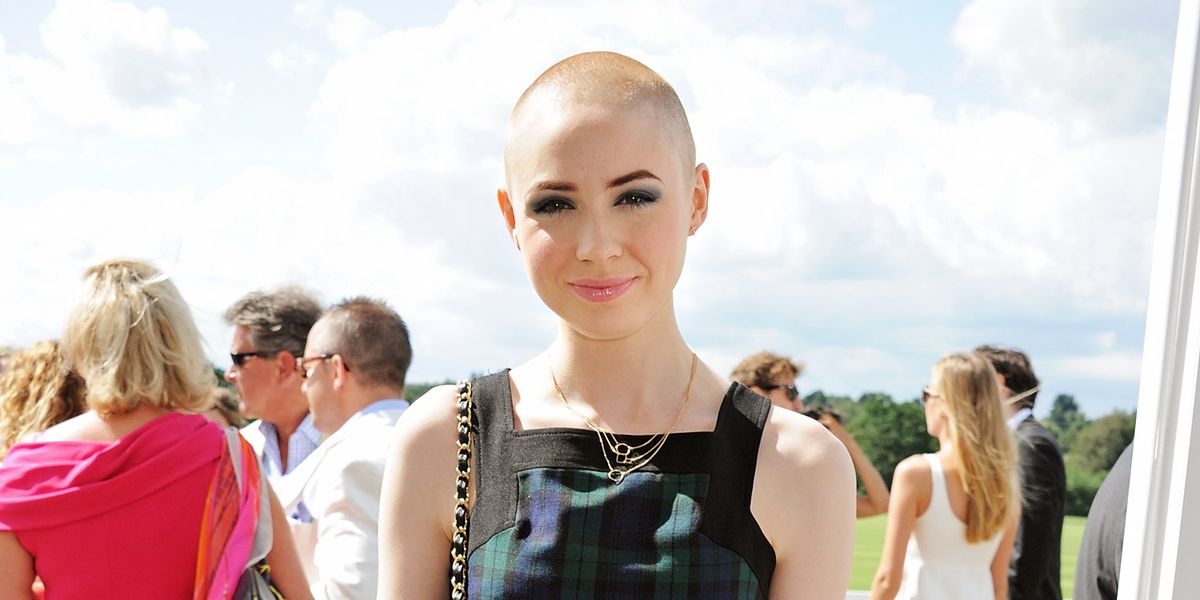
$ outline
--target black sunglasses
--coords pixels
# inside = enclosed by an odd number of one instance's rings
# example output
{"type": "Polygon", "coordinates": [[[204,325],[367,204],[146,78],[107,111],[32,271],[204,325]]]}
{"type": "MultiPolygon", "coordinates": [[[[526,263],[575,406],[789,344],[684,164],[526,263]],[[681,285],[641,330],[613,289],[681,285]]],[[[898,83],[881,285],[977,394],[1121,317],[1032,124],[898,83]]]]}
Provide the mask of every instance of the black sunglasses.
{"type": "Polygon", "coordinates": [[[780,388],[786,389],[786,394],[788,399],[793,401],[797,399],[799,395],[799,390],[795,384],[780,384],[776,385],[768,385],[760,386],[766,393],[780,388]]]}
{"type": "Polygon", "coordinates": [[[268,353],[257,351],[249,351],[251,352],[230,353],[230,356],[234,365],[240,368],[243,367],[248,359],[254,357],[263,357],[268,355],[268,353]]]}
{"type": "Polygon", "coordinates": [[[938,394],[931,392],[929,388],[923,388],[921,396],[921,403],[923,406],[928,404],[929,400],[932,398],[936,398],[940,397],[938,394]]]}

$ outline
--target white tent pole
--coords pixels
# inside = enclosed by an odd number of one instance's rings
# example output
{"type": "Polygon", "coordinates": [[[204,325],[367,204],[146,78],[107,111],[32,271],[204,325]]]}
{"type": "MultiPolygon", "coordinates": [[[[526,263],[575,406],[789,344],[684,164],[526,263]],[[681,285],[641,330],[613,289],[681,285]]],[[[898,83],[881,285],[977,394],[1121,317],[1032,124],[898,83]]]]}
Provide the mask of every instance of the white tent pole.
{"type": "Polygon", "coordinates": [[[1197,57],[1200,47],[1200,0],[1181,0],[1164,144],[1164,149],[1138,404],[1138,410],[1119,588],[1119,600],[1183,598],[1200,590],[1200,475],[1200,422],[1195,407],[1200,381],[1200,283],[1197,277],[1197,252],[1200,247],[1200,200],[1197,196],[1197,149],[1198,99],[1197,57]],[[1198,508],[1184,512],[1186,503],[1198,508]]]}

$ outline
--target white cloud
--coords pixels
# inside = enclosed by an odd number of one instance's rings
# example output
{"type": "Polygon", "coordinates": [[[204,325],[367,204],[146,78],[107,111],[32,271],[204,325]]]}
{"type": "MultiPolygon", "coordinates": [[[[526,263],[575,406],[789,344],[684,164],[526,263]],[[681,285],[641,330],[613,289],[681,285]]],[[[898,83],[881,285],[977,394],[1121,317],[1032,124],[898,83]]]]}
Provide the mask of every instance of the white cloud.
{"type": "MultiPolygon", "coordinates": [[[[996,77],[1007,92],[981,103],[906,89],[911,68],[854,42],[874,18],[858,1],[748,5],[628,2],[586,6],[498,1],[460,2],[435,26],[383,30],[387,18],[312,1],[298,3],[292,15],[302,37],[278,41],[266,60],[284,78],[321,81],[301,130],[311,132],[323,161],[302,178],[254,167],[207,189],[125,194],[79,190],[57,192],[16,213],[0,214],[0,255],[51,254],[37,265],[0,267],[3,281],[76,281],[88,257],[111,252],[140,253],[170,265],[195,307],[217,357],[229,339],[219,314],[237,295],[288,280],[319,290],[327,302],[360,292],[390,299],[411,324],[417,350],[414,382],[517,363],[554,335],[555,319],[532,294],[494,208],[504,129],[512,102],[543,68],[576,51],[613,48],[642,60],[672,80],[689,110],[701,158],[714,170],[711,218],[691,242],[689,262],[676,294],[681,323],[702,356],[725,372],[744,354],[768,347],[809,361],[808,386],[849,393],[878,388],[904,395],[920,386],[937,357],[987,340],[1022,345],[1076,394],[1095,372],[1119,373],[1118,384],[1136,370],[1129,340],[1094,332],[1127,331],[1142,318],[1161,139],[1161,114],[1143,115],[1167,87],[1156,45],[1100,34],[1112,29],[1082,22],[1095,10],[1075,3],[1042,9],[978,2],[965,10],[954,31],[972,76],[996,77]],[[1049,343],[1025,342],[1066,319],[1084,332],[1049,343]],[[57,223],[72,215],[55,241],[18,223],[57,223]],[[831,8],[842,24],[826,28],[809,15],[831,8]],[[1029,43],[1047,55],[1044,68],[1017,47],[1029,43]],[[327,58],[310,44],[316,32],[337,51],[327,58]],[[1118,76],[1129,90],[1096,94],[1118,76]],[[1061,40],[1054,32],[1064,18],[1072,25],[1061,40]],[[1094,53],[1112,64],[1108,71],[1094,66],[1094,53]],[[1022,21],[1032,9],[1047,21],[1022,21]],[[1124,77],[1137,66],[1145,76],[1124,77]]],[[[200,96],[211,68],[199,34],[175,34],[163,13],[121,7],[117,12],[157,30],[156,43],[128,44],[153,57],[150,77],[182,103],[200,96]]],[[[1,135],[33,140],[55,116],[32,92],[70,95],[37,81],[62,82],[68,60],[0,53],[0,83],[20,73],[19,94],[0,92],[0,111],[33,115],[34,128],[1,135]]],[[[31,314],[69,295],[52,283],[28,295],[15,314],[31,314]]],[[[103,36],[75,23],[86,43],[107,49],[136,28],[117,27],[103,36]]],[[[63,53],[103,74],[104,52],[78,51],[64,41],[63,53]]],[[[0,325],[0,342],[30,339],[21,318],[0,325]]],[[[111,100],[159,98],[134,88],[111,100]]],[[[178,107],[174,124],[196,123],[178,107]]]]}
{"type": "Polygon", "coordinates": [[[1113,381],[1135,383],[1139,380],[1141,372],[1141,352],[1119,351],[1109,351],[1095,355],[1073,356],[1056,359],[1048,362],[1046,371],[1059,378],[1082,378],[1105,381],[1113,381]]]}
{"type": "Polygon", "coordinates": [[[382,28],[359,10],[342,7],[331,8],[322,0],[301,0],[293,6],[292,19],[297,25],[305,29],[316,30],[342,54],[352,53],[361,49],[366,42],[382,33],[382,28]]]}
{"type": "Polygon", "coordinates": [[[1056,116],[1068,123],[1073,133],[1091,135],[1099,129],[1119,131],[1137,130],[1159,123],[1165,110],[1166,89],[1159,84],[1169,76],[1173,35],[1163,35],[1176,18],[1176,4],[1165,2],[1090,2],[1083,0],[1044,2],[1036,0],[975,0],[962,11],[951,35],[964,54],[968,73],[996,77],[1004,92],[1027,108],[1056,116]]]}
{"type": "MultiPolygon", "coordinates": [[[[806,31],[759,29],[753,35],[721,28],[721,8],[693,11],[674,3],[636,4],[641,18],[630,22],[621,6],[587,7],[500,2],[460,2],[438,26],[369,33],[331,66],[310,115],[329,140],[326,164],[335,179],[365,196],[364,205],[404,231],[413,223],[456,223],[456,231],[473,232],[448,252],[503,288],[517,276],[516,257],[508,254],[490,199],[500,176],[499,154],[508,111],[513,101],[541,69],[574,52],[607,47],[628,53],[663,73],[681,92],[697,137],[700,157],[713,167],[714,195],[710,221],[692,243],[691,258],[679,290],[681,312],[695,310],[699,323],[728,323],[742,304],[758,315],[737,328],[750,334],[739,340],[717,328],[705,331],[733,345],[706,349],[720,361],[766,345],[798,345],[844,359],[829,380],[847,383],[861,376],[848,357],[875,331],[929,332],[914,349],[929,358],[979,342],[946,325],[990,318],[1043,320],[1063,311],[1098,318],[1138,315],[1142,312],[1162,126],[1100,129],[1083,137],[1054,113],[1026,103],[1000,107],[957,105],[903,89],[904,73],[887,59],[815,26],[806,31]],[[848,338],[837,347],[801,332],[818,328],[811,321],[844,325],[848,338]],[[806,317],[791,317],[801,295],[806,317]]],[[[1105,47],[1125,61],[1143,65],[1141,52],[1115,43],[1105,47]]],[[[1158,94],[1149,76],[1130,83],[1138,99],[1158,94]]],[[[1054,88],[1052,78],[1039,84],[1069,100],[1087,92],[1087,87],[1054,88]]],[[[328,28],[333,13],[322,7],[308,13],[325,15],[312,26],[328,28]]],[[[955,30],[969,33],[975,18],[968,9],[955,30]]],[[[1101,110],[1093,119],[1104,125],[1117,117],[1101,110]]],[[[439,230],[410,233],[431,240],[439,230]]]]}
{"type": "Polygon", "coordinates": [[[314,73],[319,66],[326,65],[326,61],[317,51],[294,44],[286,47],[272,49],[269,53],[267,59],[268,65],[275,71],[287,79],[295,80],[314,73]]]}
{"type": "Polygon", "coordinates": [[[161,8],[139,9],[130,3],[101,0],[59,0],[39,29],[47,58],[8,53],[0,44],[0,108],[17,126],[0,128],[0,144],[20,145],[36,143],[75,144],[81,136],[104,134],[131,138],[178,134],[193,126],[209,107],[224,101],[232,92],[232,84],[211,74],[205,61],[208,43],[195,31],[174,26],[161,8]]]}

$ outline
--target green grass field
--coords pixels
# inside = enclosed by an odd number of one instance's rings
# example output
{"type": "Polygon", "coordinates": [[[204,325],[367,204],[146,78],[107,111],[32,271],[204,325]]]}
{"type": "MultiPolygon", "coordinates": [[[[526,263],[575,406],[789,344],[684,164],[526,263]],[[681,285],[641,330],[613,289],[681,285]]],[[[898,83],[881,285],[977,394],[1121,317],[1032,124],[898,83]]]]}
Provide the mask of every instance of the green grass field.
{"type": "MultiPolygon", "coordinates": [[[[856,539],[850,589],[855,590],[869,590],[881,556],[886,528],[886,516],[879,516],[857,520],[856,539]]],[[[1084,517],[1075,517],[1067,516],[1064,523],[1061,550],[1061,582],[1064,598],[1072,597],[1076,561],[1086,520],[1084,517]]]]}

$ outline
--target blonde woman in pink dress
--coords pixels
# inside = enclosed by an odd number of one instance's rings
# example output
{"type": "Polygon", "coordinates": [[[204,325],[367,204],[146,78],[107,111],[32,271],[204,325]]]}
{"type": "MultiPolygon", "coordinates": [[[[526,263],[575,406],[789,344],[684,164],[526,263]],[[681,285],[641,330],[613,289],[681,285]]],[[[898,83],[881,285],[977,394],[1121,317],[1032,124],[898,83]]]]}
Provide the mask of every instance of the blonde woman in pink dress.
{"type": "Polygon", "coordinates": [[[34,598],[34,578],[40,578],[46,599],[230,598],[229,580],[242,574],[249,560],[245,531],[258,525],[236,528],[234,536],[212,516],[237,515],[238,522],[269,523],[274,544],[266,556],[275,584],[292,600],[311,598],[280,506],[268,490],[254,489],[252,475],[241,478],[247,484],[227,495],[209,492],[217,481],[229,483],[233,470],[227,439],[238,439],[195,412],[207,407],[214,377],[189,310],[173,283],[149,263],[114,259],[89,268],[85,273],[86,295],[71,315],[63,342],[67,354],[88,384],[87,411],[11,448],[0,468],[0,599],[34,598]],[[223,578],[201,577],[213,564],[228,565],[223,578]],[[269,505],[264,505],[260,492],[269,495],[269,505]]]}

